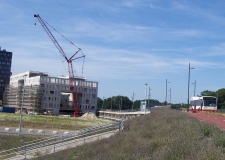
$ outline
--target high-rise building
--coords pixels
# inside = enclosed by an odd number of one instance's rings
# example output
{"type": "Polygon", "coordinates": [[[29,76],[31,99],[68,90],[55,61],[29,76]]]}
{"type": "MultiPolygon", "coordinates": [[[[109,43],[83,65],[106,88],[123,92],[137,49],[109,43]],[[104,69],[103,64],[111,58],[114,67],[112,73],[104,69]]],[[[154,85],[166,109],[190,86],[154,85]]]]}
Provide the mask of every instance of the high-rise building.
{"type": "Polygon", "coordinates": [[[10,81],[11,71],[12,56],[12,52],[9,52],[4,49],[2,51],[0,46],[0,103],[2,102],[3,98],[3,94],[5,90],[6,85],[8,85],[10,81]]]}

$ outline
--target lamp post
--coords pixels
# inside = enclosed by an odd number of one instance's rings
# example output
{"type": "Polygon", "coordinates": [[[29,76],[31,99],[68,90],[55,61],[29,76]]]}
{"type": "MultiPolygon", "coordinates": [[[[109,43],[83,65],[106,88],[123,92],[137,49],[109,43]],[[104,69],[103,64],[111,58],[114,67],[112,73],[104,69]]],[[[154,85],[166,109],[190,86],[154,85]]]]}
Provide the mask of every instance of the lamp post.
{"type": "Polygon", "coordinates": [[[165,101],[167,104],[167,84],[171,82],[168,82],[166,78],[166,95],[165,101]]]}
{"type": "Polygon", "coordinates": [[[190,71],[191,69],[195,69],[196,68],[191,68],[190,66],[190,62],[189,64],[188,75],[188,101],[187,99],[188,102],[187,111],[189,111],[189,96],[190,82],[190,71]]]}
{"type": "Polygon", "coordinates": [[[19,128],[19,136],[21,132],[22,120],[22,113],[24,98],[25,87],[25,83],[26,77],[28,75],[24,75],[23,78],[23,86],[22,97],[22,101],[20,109],[20,115],[19,128]]]}
{"type": "Polygon", "coordinates": [[[195,97],[196,85],[196,79],[194,83],[191,84],[194,84],[194,97],[195,97]]]}

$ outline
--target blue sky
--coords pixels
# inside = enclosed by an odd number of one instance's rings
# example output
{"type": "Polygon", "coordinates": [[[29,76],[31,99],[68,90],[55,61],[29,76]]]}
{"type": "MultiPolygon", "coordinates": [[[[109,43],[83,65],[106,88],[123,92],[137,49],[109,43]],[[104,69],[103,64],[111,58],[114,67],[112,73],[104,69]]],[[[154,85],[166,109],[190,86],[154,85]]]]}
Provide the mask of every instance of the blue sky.
{"type": "MultiPolygon", "coordinates": [[[[47,72],[53,76],[67,75],[67,64],[33,15],[38,14],[62,34],[82,49],[83,52],[86,56],[84,66],[84,75],[88,80],[99,81],[99,91],[98,96],[107,98],[113,96],[122,95],[131,98],[134,91],[135,96],[134,99],[144,99],[146,90],[145,82],[151,89],[151,98],[161,101],[165,101],[166,91],[166,78],[168,81],[168,91],[171,87],[171,103],[186,103],[188,95],[188,63],[196,69],[191,70],[191,84],[196,80],[196,94],[199,95],[201,91],[208,90],[215,91],[224,87],[225,81],[225,12],[224,8],[225,4],[224,0],[119,0],[110,1],[100,0],[79,0],[75,1],[69,0],[22,0],[18,1],[12,0],[2,0],[0,4],[0,44],[1,48],[13,52],[12,71],[13,74],[24,72],[29,70],[47,72]]],[[[69,44],[54,32],[52,31],[61,46],[65,51],[68,57],[78,49],[69,44]]],[[[74,65],[78,76],[81,75],[81,66],[82,62],[76,61],[74,65]]],[[[193,96],[194,89],[194,85],[190,84],[190,96],[193,96]]]]}

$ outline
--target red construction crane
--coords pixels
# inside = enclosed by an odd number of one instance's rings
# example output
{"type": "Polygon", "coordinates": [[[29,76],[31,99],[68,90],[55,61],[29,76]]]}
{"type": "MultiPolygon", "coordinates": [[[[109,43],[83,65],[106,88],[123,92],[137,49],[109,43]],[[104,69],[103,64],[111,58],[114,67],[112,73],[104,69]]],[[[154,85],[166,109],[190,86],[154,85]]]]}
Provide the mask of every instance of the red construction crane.
{"type": "MultiPolygon", "coordinates": [[[[68,59],[65,53],[62,48],[57,41],[47,26],[46,23],[49,24],[41,18],[39,14],[34,14],[34,17],[37,18],[40,23],[45,31],[56,47],[61,54],[67,62],[68,64],[68,69],[70,85],[70,91],[72,94],[72,98],[74,106],[74,115],[77,116],[79,115],[78,99],[77,92],[75,86],[76,88],[75,78],[73,68],[72,62],[77,59],[86,57],[85,56],[85,55],[80,56],[75,58],[75,57],[81,50],[81,49],[77,47],[79,49],[69,58],[68,59]]],[[[69,41],[70,43],[74,45],[73,43],[69,41]]],[[[65,38],[64,35],[63,37],[65,38]]]]}

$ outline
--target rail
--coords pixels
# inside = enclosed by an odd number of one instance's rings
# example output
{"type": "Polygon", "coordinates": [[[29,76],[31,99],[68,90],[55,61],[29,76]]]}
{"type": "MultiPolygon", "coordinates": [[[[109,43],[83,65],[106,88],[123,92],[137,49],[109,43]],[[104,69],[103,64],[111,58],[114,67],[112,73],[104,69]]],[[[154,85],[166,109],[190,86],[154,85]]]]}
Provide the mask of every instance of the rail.
{"type": "Polygon", "coordinates": [[[25,143],[19,147],[14,148],[7,150],[0,151],[0,159],[5,159],[10,160],[17,159],[15,160],[33,158],[36,156],[48,154],[56,152],[61,150],[70,148],[75,147],[81,145],[85,143],[91,142],[95,140],[105,138],[110,136],[123,129],[123,121],[114,121],[116,122],[112,122],[97,126],[91,127],[77,131],[71,132],[64,132],[63,134],[59,134],[49,137],[31,141],[25,143]]]}

